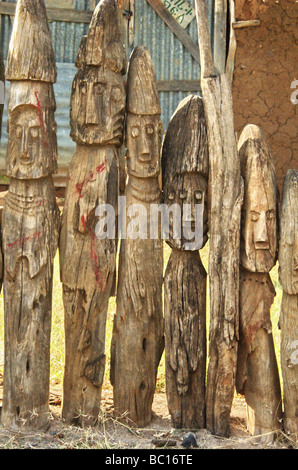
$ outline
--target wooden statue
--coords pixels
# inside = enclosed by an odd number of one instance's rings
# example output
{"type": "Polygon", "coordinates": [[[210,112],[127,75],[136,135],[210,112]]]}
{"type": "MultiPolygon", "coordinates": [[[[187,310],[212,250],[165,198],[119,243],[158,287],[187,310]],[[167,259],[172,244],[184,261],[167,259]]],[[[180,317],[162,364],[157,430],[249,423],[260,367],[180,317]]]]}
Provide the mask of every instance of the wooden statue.
{"type": "Polygon", "coordinates": [[[6,198],[3,217],[3,248],[5,265],[4,276],[5,346],[4,387],[2,418],[2,425],[14,429],[45,429],[49,424],[50,333],[51,327],[53,264],[58,242],[60,215],[56,202],[52,174],[57,170],[57,155],[56,126],[54,114],[56,108],[53,87],[56,75],[56,70],[44,0],[19,0],[10,43],[6,76],[11,82],[8,110],[9,117],[8,124],[9,139],[6,160],[7,174],[10,178],[10,187],[6,198]]]}
{"type": "Polygon", "coordinates": [[[283,293],[280,318],[281,340],[281,365],[283,380],[283,392],[284,410],[283,423],[285,432],[297,441],[298,435],[298,330],[297,322],[298,316],[298,232],[297,228],[298,222],[297,218],[298,212],[298,170],[288,170],[284,181],[282,197],[280,220],[279,266],[279,279],[283,289],[283,293]]]}
{"type": "Polygon", "coordinates": [[[269,273],[276,263],[277,243],[277,220],[278,194],[275,173],[269,149],[258,127],[254,125],[248,125],[243,129],[239,142],[239,150],[241,165],[241,171],[244,181],[244,201],[242,213],[240,289],[240,332],[236,386],[238,392],[244,394],[247,403],[248,429],[252,435],[262,435],[261,442],[271,442],[274,436],[273,431],[280,427],[281,409],[281,394],[277,364],[275,354],[270,316],[270,309],[274,300],[275,292],[269,273]]]}
{"type": "Polygon", "coordinates": [[[125,57],[121,39],[120,14],[116,0],[102,0],[96,7],[90,25],[88,35],[82,39],[76,63],[78,70],[73,82],[71,100],[71,137],[77,143],[76,151],[70,165],[60,241],[60,254],[61,280],[63,284],[63,298],[65,313],[65,367],[62,416],[68,422],[83,426],[96,423],[100,409],[101,392],[105,368],[105,337],[106,321],[109,299],[112,294],[115,282],[117,241],[115,237],[103,238],[96,233],[96,227],[99,220],[96,213],[97,208],[108,204],[116,210],[118,193],[118,174],[117,163],[119,150],[122,140],[125,103],[125,93],[122,73],[125,68],[125,57]]]}
{"type": "Polygon", "coordinates": [[[154,204],[159,205],[161,201],[161,193],[159,185],[161,134],[160,105],[157,91],[155,74],[148,50],[143,47],[137,47],[131,55],[128,74],[126,131],[127,165],[128,180],[125,192],[127,211],[126,223],[127,233],[122,241],[120,253],[117,299],[117,311],[115,316],[111,350],[111,382],[113,386],[115,416],[124,417],[132,424],[142,427],[150,422],[152,415],[152,405],[156,384],[157,370],[164,347],[164,339],[162,295],[163,271],[163,253],[162,242],[159,231],[155,239],[150,239],[150,207],[154,204]],[[139,231],[129,233],[129,227],[133,220],[134,207],[145,212],[145,217],[140,224],[139,231]]]}
{"type": "Polygon", "coordinates": [[[207,207],[208,161],[207,133],[202,99],[198,96],[192,95],[182,101],[171,119],[163,141],[162,158],[162,168],[164,201],[169,207],[176,203],[181,209],[181,237],[175,239],[172,219],[168,243],[172,249],[165,276],[165,342],[166,364],[166,386],[168,406],[175,427],[187,429],[201,428],[205,426],[205,388],[206,366],[206,272],[202,264],[198,250],[207,242],[207,207]],[[192,248],[187,245],[191,236],[184,231],[187,221],[193,231],[200,221],[196,219],[196,205],[203,205],[204,239],[199,240],[197,247],[194,239],[192,248]],[[192,208],[188,217],[186,214],[186,203],[192,208]]]}
{"type": "Polygon", "coordinates": [[[209,214],[208,218],[209,232],[209,267],[208,271],[210,283],[210,327],[209,358],[206,393],[206,426],[209,431],[220,436],[229,437],[230,431],[230,417],[234,393],[237,362],[238,329],[239,319],[239,243],[241,208],[243,196],[243,189],[241,181],[240,166],[234,129],[234,119],[232,97],[232,81],[227,69],[218,76],[213,62],[210,34],[207,17],[206,0],[195,0],[197,19],[199,44],[201,63],[201,87],[207,126],[209,157],[209,214]]]}
{"type": "Polygon", "coordinates": [[[0,139],[1,141],[2,125],[2,121],[4,105],[2,98],[4,98],[4,93],[5,73],[5,69],[2,56],[0,53],[0,139]]]}

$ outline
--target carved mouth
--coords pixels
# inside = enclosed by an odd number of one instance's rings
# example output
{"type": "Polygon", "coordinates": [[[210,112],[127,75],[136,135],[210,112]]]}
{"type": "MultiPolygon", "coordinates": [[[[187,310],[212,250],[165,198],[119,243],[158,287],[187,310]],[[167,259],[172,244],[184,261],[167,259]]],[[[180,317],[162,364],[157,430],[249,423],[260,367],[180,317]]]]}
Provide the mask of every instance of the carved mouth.
{"type": "Polygon", "coordinates": [[[255,249],[258,250],[269,250],[269,243],[267,242],[255,242],[255,249]]]}
{"type": "Polygon", "coordinates": [[[29,154],[23,154],[22,156],[21,154],[20,160],[21,164],[25,165],[29,166],[27,165],[32,165],[33,162],[32,161],[28,155],[29,154]]]}

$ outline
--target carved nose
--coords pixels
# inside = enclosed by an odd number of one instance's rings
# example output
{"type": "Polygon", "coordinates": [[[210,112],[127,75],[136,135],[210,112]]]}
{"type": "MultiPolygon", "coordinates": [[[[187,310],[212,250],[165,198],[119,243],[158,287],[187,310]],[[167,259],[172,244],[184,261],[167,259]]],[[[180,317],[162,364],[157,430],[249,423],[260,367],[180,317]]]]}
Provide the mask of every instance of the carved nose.
{"type": "Polygon", "coordinates": [[[265,213],[261,213],[259,219],[256,223],[254,233],[254,239],[255,249],[264,250],[269,249],[269,245],[268,232],[266,222],[266,217],[265,213]]]}
{"type": "Polygon", "coordinates": [[[141,133],[141,140],[140,157],[139,157],[141,161],[146,162],[150,162],[151,160],[151,154],[148,141],[145,135],[144,131],[142,132],[141,133]]]}
{"type": "Polygon", "coordinates": [[[27,160],[29,159],[28,154],[28,134],[24,129],[23,132],[21,144],[21,158],[25,160],[27,160]]]}

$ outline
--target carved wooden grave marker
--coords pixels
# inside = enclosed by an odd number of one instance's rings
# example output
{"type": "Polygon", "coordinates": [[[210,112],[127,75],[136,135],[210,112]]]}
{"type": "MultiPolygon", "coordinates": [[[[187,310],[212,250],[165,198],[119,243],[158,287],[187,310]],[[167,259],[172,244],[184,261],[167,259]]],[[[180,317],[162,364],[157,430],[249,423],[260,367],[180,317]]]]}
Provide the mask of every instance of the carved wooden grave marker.
{"type": "Polygon", "coordinates": [[[3,400],[2,425],[15,429],[35,429],[44,428],[49,425],[49,404],[50,345],[53,263],[58,243],[60,215],[56,202],[52,174],[57,170],[57,155],[56,126],[54,114],[56,108],[53,87],[56,76],[55,61],[44,1],[19,0],[10,43],[6,76],[11,82],[8,110],[9,115],[8,126],[9,138],[6,161],[7,175],[11,178],[9,190],[6,198],[3,217],[3,246],[5,265],[4,282],[5,337],[4,393],[3,400]]]}
{"type": "Polygon", "coordinates": [[[240,298],[240,332],[236,383],[237,391],[245,395],[248,415],[248,429],[252,435],[266,434],[259,439],[263,442],[271,442],[274,436],[271,432],[280,427],[281,409],[281,395],[277,364],[275,354],[270,316],[270,309],[275,297],[275,291],[269,273],[276,263],[277,241],[278,193],[274,167],[269,149],[258,127],[254,125],[249,125],[244,128],[240,137],[238,145],[241,163],[241,173],[244,180],[244,201],[242,213],[241,243],[240,298]]]}
{"type": "Polygon", "coordinates": [[[116,210],[118,191],[118,173],[117,164],[119,148],[122,142],[123,125],[125,104],[125,93],[122,75],[125,69],[125,57],[121,39],[120,14],[116,0],[102,0],[97,6],[94,12],[87,37],[83,38],[79,49],[76,63],[78,70],[73,82],[71,101],[71,137],[78,144],[70,166],[60,243],[61,280],[63,284],[63,298],[65,313],[65,329],[66,351],[62,416],[68,421],[82,425],[94,424],[97,420],[100,408],[101,392],[105,367],[105,329],[109,298],[112,294],[115,280],[117,242],[115,238],[100,238],[95,230],[99,219],[96,215],[97,208],[101,205],[108,204],[116,210]]]}
{"type": "Polygon", "coordinates": [[[297,414],[298,408],[298,324],[298,231],[298,170],[289,170],[286,175],[283,186],[280,219],[279,268],[279,279],[283,289],[283,293],[280,318],[281,340],[281,365],[283,380],[283,391],[284,411],[283,422],[285,432],[293,438],[297,440],[298,436],[298,418],[297,414]]]}
{"type": "Polygon", "coordinates": [[[173,216],[171,220],[170,237],[168,243],[172,249],[165,276],[165,341],[166,363],[166,385],[168,406],[175,427],[189,429],[201,428],[205,426],[205,388],[206,366],[206,273],[201,261],[198,249],[207,241],[207,209],[208,159],[207,132],[202,99],[198,96],[192,95],[181,102],[170,121],[164,138],[162,156],[163,189],[164,201],[169,207],[176,203],[181,209],[181,238],[175,239],[173,216]],[[185,227],[189,222],[192,232],[199,223],[196,205],[203,205],[204,238],[197,247],[193,240],[193,246],[189,247],[193,235],[184,231],[185,227]],[[189,214],[186,213],[186,203],[191,210],[189,214]]]}
{"type": "Polygon", "coordinates": [[[119,417],[125,413],[130,423],[143,427],[150,422],[152,414],[152,404],[156,385],[157,371],[164,346],[163,333],[162,285],[163,279],[163,255],[162,242],[157,233],[157,239],[150,239],[150,205],[161,203],[161,192],[159,186],[161,134],[160,108],[155,75],[148,49],[138,46],[131,55],[128,74],[126,136],[128,182],[125,191],[127,210],[127,238],[122,240],[120,254],[117,299],[117,312],[115,316],[111,350],[111,382],[113,386],[115,415],[119,417]],[[129,227],[137,215],[131,212],[134,204],[146,216],[137,231],[129,233],[129,227]]]}

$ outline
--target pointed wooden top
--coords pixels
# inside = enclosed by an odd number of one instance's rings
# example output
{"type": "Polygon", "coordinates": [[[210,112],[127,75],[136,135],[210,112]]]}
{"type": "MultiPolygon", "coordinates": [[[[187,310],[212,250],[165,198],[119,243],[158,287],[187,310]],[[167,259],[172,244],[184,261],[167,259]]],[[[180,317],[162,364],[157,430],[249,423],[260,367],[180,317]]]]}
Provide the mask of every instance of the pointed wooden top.
{"type": "Polygon", "coordinates": [[[11,81],[16,80],[31,80],[51,83],[55,83],[57,74],[54,53],[52,45],[51,37],[44,0],[18,0],[11,38],[9,48],[6,76],[7,80],[11,81]]]}
{"type": "Polygon", "coordinates": [[[133,51],[130,58],[127,82],[127,112],[138,115],[160,115],[161,111],[156,83],[156,77],[150,54],[147,48],[138,45],[133,51]]]}
{"type": "Polygon", "coordinates": [[[90,24],[87,36],[82,38],[75,65],[79,68],[84,65],[97,66],[103,66],[117,72],[125,73],[126,63],[126,58],[122,38],[121,14],[118,5],[117,0],[101,0],[95,8],[90,24]]]}

